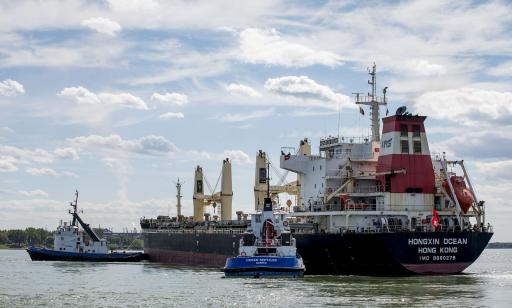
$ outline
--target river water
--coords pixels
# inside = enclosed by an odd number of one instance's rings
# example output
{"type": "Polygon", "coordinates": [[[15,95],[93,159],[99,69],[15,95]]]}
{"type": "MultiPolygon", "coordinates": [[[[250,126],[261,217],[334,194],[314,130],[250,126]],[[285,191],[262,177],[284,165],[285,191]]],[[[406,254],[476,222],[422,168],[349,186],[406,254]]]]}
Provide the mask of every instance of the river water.
{"type": "Polygon", "coordinates": [[[32,262],[24,250],[0,250],[0,307],[68,306],[81,307],[139,307],[143,306],[162,307],[279,307],[369,306],[468,307],[482,306],[487,307],[512,307],[512,250],[502,249],[486,249],[479,259],[461,275],[443,276],[422,276],[391,278],[356,276],[310,276],[300,279],[260,279],[224,278],[220,271],[209,269],[196,269],[148,263],[131,263],[39,262],[32,262]]]}

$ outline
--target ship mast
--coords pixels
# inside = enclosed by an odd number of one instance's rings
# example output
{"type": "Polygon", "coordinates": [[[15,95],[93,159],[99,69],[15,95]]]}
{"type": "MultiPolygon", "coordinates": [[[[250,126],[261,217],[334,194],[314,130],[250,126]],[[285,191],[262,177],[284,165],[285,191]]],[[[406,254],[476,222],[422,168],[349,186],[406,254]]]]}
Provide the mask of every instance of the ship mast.
{"type": "Polygon", "coordinates": [[[177,200],[177,205],[176,203],[177,211],[177,219],[178,217],[178,220],[181,215],[181,207],[182,209],[181,200],[182,196],[181,194],[181,190],[182,184],[178,177],[178,181],[176,182],[177,196],[176,194],[177,200]]]}
{"type": "Polygon", "coordinates": [[[371,121],[372,135],[372,141],[380,142],[380,120],[379,107],[387,105],[386,93],[387,87],[383,89],[383,96],[377,96],[376,93],[377,88],[376,81],[376,66],[374,62],[371,71],[368,67],[368,73],[371,78],[368,82],[372,89],[370,93],[366,96],[359,95],[362,93],[355,93],[355,103],[359,105],[366,105],[370,106],[371,121]]]}
{"type": "Polygon", "coordinates": [[[75,192],[75,200],[74,202],[70,202],[70,206],[73,207],[73,212],[69,211],[69,213],[73,216],[72,225],[72,226],[76,226],[77,209],[78,191],[77,189],[75,192]]]}

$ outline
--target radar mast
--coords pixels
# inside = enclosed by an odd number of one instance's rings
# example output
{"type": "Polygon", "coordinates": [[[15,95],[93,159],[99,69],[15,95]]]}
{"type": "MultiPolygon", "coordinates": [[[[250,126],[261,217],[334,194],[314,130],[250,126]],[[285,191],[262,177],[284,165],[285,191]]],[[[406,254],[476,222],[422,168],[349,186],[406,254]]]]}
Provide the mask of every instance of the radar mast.
{"type": "Polygon", "coordinates": [[[371,85],[371,92],[367,96],[361,95],[363,93],[355,93],[355,103],[359,105],[366,105],[370,106],[371,121],[372,133],[372,141],[380,142],[380,121],[379,106],[382,105],[384,106],[387,105],[387,100],[386,95],[387,87],[384,88],[383,92],[384,96],[377,96],[376,93],[377,86],[376,83],[376,65],[374,62],[372,69],[368,68],[368,73],[371,78],[368,82],[369,85],[371,85]]]}

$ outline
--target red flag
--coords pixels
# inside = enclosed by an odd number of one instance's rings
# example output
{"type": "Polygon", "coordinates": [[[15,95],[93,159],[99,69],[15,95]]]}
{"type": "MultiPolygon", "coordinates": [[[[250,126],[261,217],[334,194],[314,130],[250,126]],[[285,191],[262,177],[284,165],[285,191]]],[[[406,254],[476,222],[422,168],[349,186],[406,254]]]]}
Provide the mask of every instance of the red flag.
{"type": "Polygon", "coordinates": [[[362,115],[366,114],[364,112],[364,109],[361,107],[359,107],[359,111],[362,115]]]}
{"type": "Polygon", "coordinates": [[[433,208],[432,213],[432,217],[431,222],[434,227],[435,231],[439,231],[441,228],[441,220],[439,215],[435,208],[433,208]]]}

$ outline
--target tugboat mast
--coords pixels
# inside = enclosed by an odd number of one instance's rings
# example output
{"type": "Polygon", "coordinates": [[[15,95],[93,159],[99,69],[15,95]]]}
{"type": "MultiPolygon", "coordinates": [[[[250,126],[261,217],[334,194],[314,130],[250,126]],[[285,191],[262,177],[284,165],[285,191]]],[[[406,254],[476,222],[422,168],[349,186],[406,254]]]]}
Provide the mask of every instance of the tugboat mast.
{"type": "Polygon", "coordinates": [[[72,226],[77,226],[76,222],[77,212],[77,204],[78,194],[78,190],[76,190],[75,193],[75,200],[74,202],[70,202],[70,206],[73,207],[73,212],[69,211],[70,215],[71,213],[73,217],[72,223],[72,226]]]}
{"type": "Polygon", "coordinates": [[[371,93],[368,93],[368,96],[361,96],[360,93],[352,93],[356,95],[355,99],[355,103],[359,105],[366,105],[370,106],[371,121],[372,135],[372,141],[380,142],[380,119],[379,106],[382,105],[384,106],[387,105],[386,93],[387,87],[383,89],[383,96],[376,96],[376,66],[374,62],[371,71],[368,67],[368,72],[372,80],[368,80],[368,84],[371,85],[372,89],[371,93]]]}

